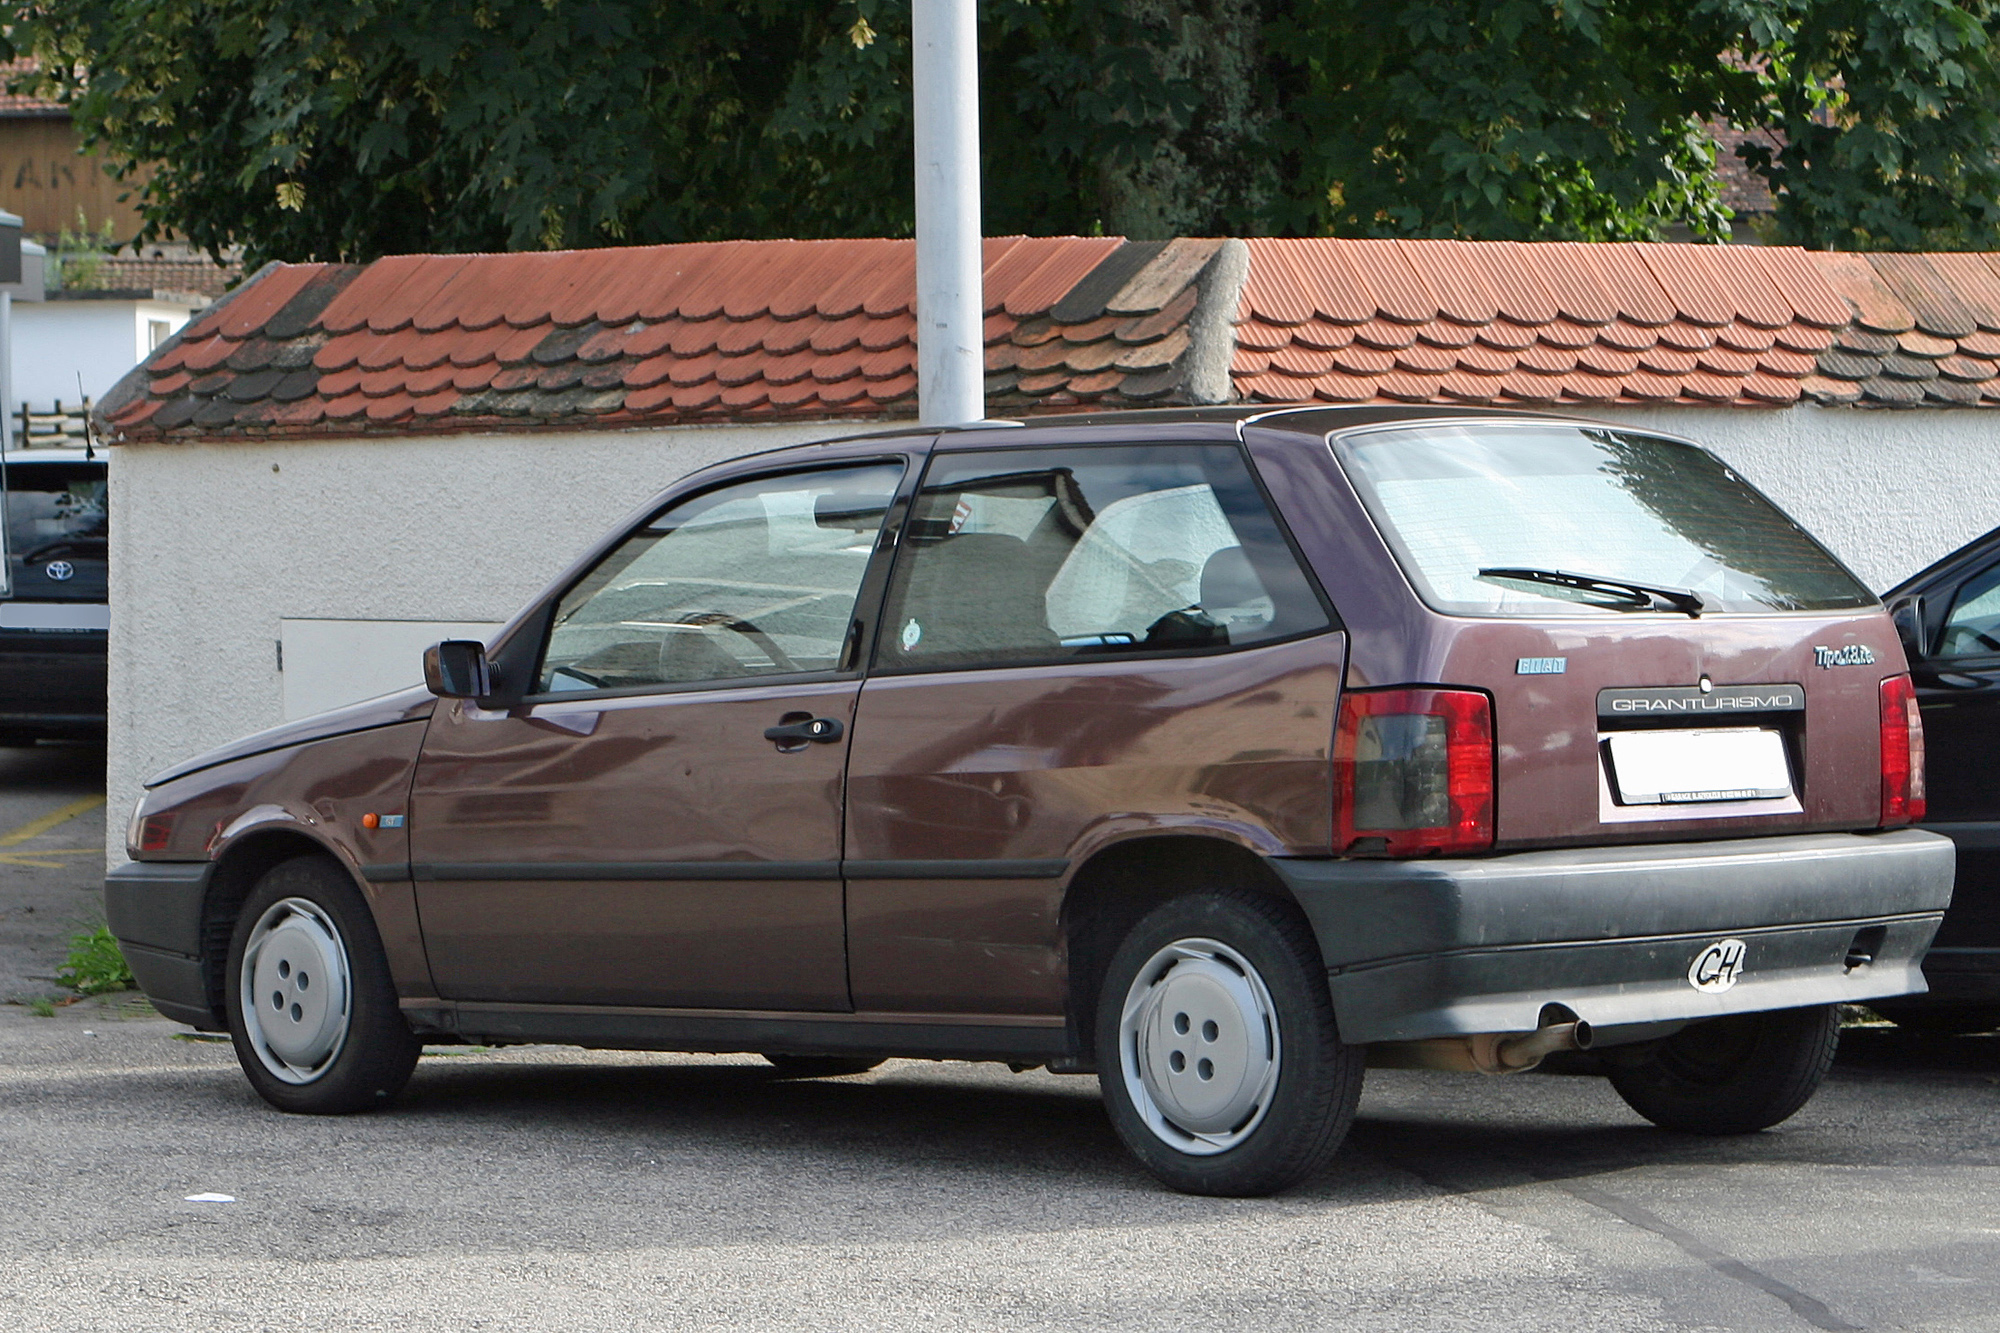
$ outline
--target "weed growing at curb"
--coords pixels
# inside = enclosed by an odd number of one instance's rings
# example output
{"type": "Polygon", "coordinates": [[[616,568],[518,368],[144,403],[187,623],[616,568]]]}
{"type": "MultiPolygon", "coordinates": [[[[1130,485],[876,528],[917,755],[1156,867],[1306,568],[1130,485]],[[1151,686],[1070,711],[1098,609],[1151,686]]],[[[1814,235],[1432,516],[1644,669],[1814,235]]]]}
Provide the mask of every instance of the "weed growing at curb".
{"type": "Polygon", "coordinates": [[[132,985],[133,977],[107,926],[101,925],[94,929],[80,932],[73,936],[67,961],[57,972],[57,981],[85,997],[128,989],[132,985]]]}
{"type": "Polygon", "coordinates": [[[52,1018],[55,1014],[55,1003],[48,998],[42,997],[27,1001],[27,1007],[31,1013],[39,1017],[52,1018]]]}

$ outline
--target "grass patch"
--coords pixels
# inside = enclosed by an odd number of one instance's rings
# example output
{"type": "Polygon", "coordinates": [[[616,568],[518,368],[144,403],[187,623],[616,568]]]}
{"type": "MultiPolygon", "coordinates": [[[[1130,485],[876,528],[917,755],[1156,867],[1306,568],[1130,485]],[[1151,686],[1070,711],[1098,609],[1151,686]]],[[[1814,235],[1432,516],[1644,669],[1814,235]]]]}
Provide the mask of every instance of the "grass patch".
{"type": "Polygon", "coordinates": [[[132,985],[133,977],[107,926],[100,925],[94,929],[80,932],[73,936],[67,960],[57,971],[57,981],[84,997],[129,989],[132,985]]]}
{"type": "Polygon", "coordinates": [[[31,1013],[39,1017],[52,1018],[55,1014],[55,1004],[47,997],[33,999],[27,1002],[27,1007],[31,1013]]]}

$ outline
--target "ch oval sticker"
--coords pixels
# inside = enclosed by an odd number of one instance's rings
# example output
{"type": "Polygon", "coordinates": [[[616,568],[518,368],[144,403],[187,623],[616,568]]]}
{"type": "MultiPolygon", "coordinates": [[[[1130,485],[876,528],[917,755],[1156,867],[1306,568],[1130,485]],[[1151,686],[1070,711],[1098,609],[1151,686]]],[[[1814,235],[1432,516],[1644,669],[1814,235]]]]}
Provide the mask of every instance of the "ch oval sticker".
{"type": "Polygon", "coordinates": [[[1689,984],[1699,992],[1714,994],[1724,992],[1732,988],[1741,976],[1747,947],[1741,939],[1727,938],[1708,945],[1692,960],[1687,975],[1689,984]]]}

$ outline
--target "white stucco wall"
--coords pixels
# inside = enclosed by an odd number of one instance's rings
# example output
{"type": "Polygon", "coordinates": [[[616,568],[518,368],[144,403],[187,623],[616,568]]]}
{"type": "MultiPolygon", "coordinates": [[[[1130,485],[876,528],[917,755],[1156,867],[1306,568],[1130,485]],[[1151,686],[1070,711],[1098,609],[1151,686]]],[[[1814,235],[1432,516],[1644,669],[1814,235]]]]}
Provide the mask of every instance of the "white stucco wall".
{"type": "Polygon", "coordinates": [[[804,441],[859,433],[872,427],[819,424],[542,435],[522,434],[329,441],[119,445],[111,451],[112,535],[107,854],[122,861],[125,820],[146,775],[283,718],[286,693],[276,651],[288,620],[435,621],[446,638],[460,625],[505,622],[585,548],[657,491],[698,467],[729,457],[804,441]]]}
{"type": "Polygon", "coordinates": [[[149,335],[149,322],[164,322],[169,336],[189,320],[191,311],[187,305],[149,300],[57,298],[42,302],[16,302],[13,306],[13,399],[7,410],[17,412],[20,401],[27,401],[35,411],[50,411],[55,400],[74,405],[79,399],[79,376],[84,394],[95,402],[155,346],[149,335]]]}
{"type": "Polygon", "coordinates": [[[1814,533],[1876,591],[1884,590],[1968,541],[2000,525],[2000,412],[1986,409],[1866,410],[1805,406],[1779,410],[1668,408],[1593,412],[1588,415],[1679,435],[1710,447],[1814,533]]]}

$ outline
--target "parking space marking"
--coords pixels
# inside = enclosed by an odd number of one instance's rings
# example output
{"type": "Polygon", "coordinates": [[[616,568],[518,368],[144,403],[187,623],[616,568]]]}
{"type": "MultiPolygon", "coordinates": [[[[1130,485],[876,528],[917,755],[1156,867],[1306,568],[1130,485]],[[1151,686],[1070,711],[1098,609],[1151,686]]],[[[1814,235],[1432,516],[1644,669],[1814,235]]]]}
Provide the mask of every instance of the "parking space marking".
{"type": "Polygon", "coordinates": [[[75,800],[0,837],[0,848],[11,847],[30,840],[75,817],[105,804],[106,798],[102,793],[75,800]]]}

